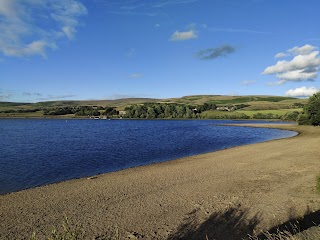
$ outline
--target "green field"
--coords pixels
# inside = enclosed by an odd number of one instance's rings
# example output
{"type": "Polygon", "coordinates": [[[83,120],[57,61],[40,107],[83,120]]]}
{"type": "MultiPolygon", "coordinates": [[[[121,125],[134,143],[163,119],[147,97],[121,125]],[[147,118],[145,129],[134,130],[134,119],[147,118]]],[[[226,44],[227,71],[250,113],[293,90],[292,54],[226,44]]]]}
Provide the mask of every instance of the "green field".
{"type": "Polygon", "coordinates": [[[286,113],[296,111],[301,112],[304,110],[301,108],[297,108],[295,109],[286,109],[268,110],[239,110],[235,112],[240,113],[241,113],[245,114],[250,117],[251,117],[255,114],[259,113],[266,114],[273,114],[277,115],[282,116],[286,113]]]}
{"type": "MultiPolygon", "coordinates": [[[[201,117],[210,117],[214,118],[217,116],[239,116],[244,114],[250,117],[258,113],[267,114],[269,113],[281,116],[290,111],[302,111],[302,107],[298,108],[300,103],[302,105],[307,103],[307,99],[303,99],[277,96],[235,96],[213,95],[196,95],[192,96],[186,96],[179,98],[160,99],[144,98],[132,98],[112,100],[98,100],[74,101],[70,100],[66,101],[52,101],[33,103],[0,102],[0,117],[43,117],[43,109],[85,106],[115,107],[118,111],[123,110],[127,107],[138,104],[151,103],[170,103],[181,104],[196,107],[205,103],[212,103],[219,107],[226,106],[243,104],[246,106],[240,110],[231,112],[219,111],[209,111],[201,113],[201,117]],[[28,111],[26,110],[35,111],[32,112],[21,113],[17,111],[28,111]],[[9,110],[16,111],[10,113],[9,110]]],[[[74,115],[68,115],[68,117],[74,117],[74,115]]]]}

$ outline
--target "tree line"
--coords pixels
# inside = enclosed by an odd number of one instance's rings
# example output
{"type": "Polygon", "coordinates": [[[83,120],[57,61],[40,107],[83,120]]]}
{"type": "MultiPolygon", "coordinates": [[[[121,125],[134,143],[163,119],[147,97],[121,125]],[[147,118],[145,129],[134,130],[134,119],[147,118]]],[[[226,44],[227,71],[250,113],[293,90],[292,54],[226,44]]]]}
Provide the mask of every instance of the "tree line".
{"type": "Polygon", "coordinates": [[[211,110],[215,110],[217,105],[209,103],[204,103],[203,105],[193,106],[179,104],[171,103],[146,103],[141,105],[134,105],[125,108],[125,113],[124,117],[128,118],[145,119],[191,119],[201,118],[200,113],[204,111],[211,110]]]}
{"type": "Polygon", "coordinates": [[[43,109],[44,115],[61,115],[74,114],[77,116],[101,116],[99,115],[110,116],[117,115],[120,113],[113,107],[105,107],[99,106],[95,107],[91,106],[79,106],[75,107],[61,107],[49,108],[43,109]]]}
{"type": "Polygon", "coordinates": [[[0,113],[28,113],[40,111],[42,109],[19,109],[17,110],[11,109],[7,110],[4,110],[0,111],[0,113]]]}
{"type": "MultiPolygon", "coordinates": [[[[202,118],[217,119],[279,119],[287,121],[296,121],[301,125],[309,125],[320,126],[320,92],[310,97],[308,103],[305,105],[302,114],[297,111],[289,112],[281,116],[276,114],[269,113],[265,114],[261,113],[257,113],[250,117],[245,114],[234,113],[228,112],[228,114],[224,114],[223,111],[219,111],[219,114],[207,115],[203,112],[211,110],[216,110],[217,108],[216,104],[208,102],[201,105],[186,105],[174,103],[149,103],[133,105],[125,108],[125,114],[121,113],[121,117],[127,118],[144,119],[198,119],[202,118]]],[[[114,107],[90,106],[77,106],[75,107],[61,107],[38,109],[6,110],[0,112],[1,113],[12,113],[17,112],[21,113],[34,112],[43,110],[44,115],[61,115],[74,114],[77,116],[98,116],[103,115],[109,117],[119,117],[120,115],[119,111],[114,107]]],[[[226,110],[231,107],[235,110],[249,106],[244,104],[239,104],[235,105],[226,106],[226,110]]],[[[301,107],[301,104],[296,104],[296,107],[301,107]]]]}

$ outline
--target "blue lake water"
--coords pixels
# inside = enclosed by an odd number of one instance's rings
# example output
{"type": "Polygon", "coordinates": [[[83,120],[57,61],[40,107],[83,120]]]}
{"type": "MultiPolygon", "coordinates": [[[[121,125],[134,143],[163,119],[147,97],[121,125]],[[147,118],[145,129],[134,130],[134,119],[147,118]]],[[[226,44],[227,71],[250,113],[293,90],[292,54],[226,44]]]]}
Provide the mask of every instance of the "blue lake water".
{"type": "Polygon", "coordinates": [[[215,124],[233,123],[238,122],[244,123],[247,121],[197,120],[191,120],[185,121],[181,120],[114,120],[110,121],[104,120],[89,120],[27,119],[0,119],[0,194],[3,194],[24,189],[61,181],[115,171],[126,168],[170,160],[182,157],[204,153],[241,145],[294,136],[295,132],[272,129],[221,126],[215,124]]]}

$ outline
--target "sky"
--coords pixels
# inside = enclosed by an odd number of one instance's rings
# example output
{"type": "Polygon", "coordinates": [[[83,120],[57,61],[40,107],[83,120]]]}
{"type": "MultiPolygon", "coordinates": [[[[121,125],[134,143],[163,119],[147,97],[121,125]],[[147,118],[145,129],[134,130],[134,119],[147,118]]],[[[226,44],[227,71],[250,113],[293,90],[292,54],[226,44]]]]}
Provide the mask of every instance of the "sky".
{"type": "Polygon", "coordinates": [[[320,8],[320,0],[78,0],[0,0],[0,101],[23,102],[34,102],[60,100],[81,100],[114,99],[134,97],[151,98],[167,98],[191,95],[270,95],[300,97],[307,97],[320,90],[319,76],[320,64],[319,48],[320,44],[319,12],[320,8]]]}

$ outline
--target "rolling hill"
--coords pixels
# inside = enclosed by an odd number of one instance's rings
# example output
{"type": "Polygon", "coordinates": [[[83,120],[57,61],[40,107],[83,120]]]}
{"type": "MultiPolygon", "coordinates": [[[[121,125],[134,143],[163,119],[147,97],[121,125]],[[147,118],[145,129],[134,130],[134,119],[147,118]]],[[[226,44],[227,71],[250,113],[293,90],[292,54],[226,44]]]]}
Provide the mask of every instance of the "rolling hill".
{"type": "Polygon", "coordinates": [[[247,106],[240,110],[247,114],[251,115],[256,112],[263,111],[269,111],[276,110],[282,113],[297,110],[301,111],[301,106],[307,103],[307,99],[294,98],[278,96],[234,96],[212,95],[195,95],[191,96],[185,96],[178,98],[159,99],[147,98],[131,98],[111,100],[90,100],[78,101],[80,100],[51,101],[32,103],[1,102],[0,103],[0,117],[39,117],[43,116],[43,109],[84,106],[113,107],[119,110],[123,110],[128,106],[147,103],[171,103],[195,106],[207,103],[215,104],[218,106],[225,106],[237,104],[244,104],[247,106]]]}

